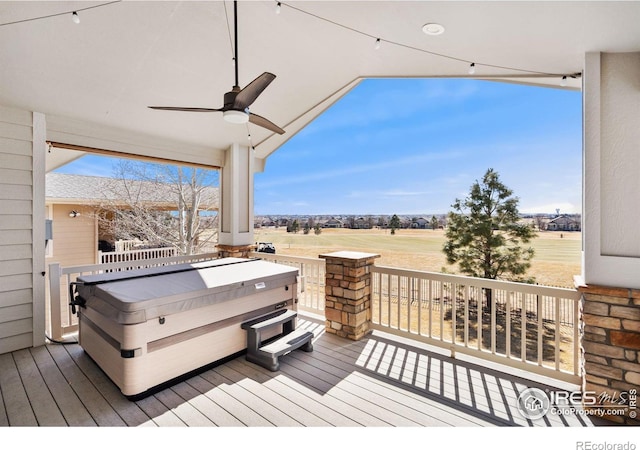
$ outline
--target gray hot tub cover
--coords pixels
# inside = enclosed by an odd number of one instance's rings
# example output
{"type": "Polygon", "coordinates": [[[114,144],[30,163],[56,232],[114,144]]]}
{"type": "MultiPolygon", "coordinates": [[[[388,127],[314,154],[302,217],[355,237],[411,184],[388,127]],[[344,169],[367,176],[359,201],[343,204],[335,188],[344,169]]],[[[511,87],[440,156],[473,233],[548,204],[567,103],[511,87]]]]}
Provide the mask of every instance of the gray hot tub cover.
{"type": "Polygon", "coordinates": [[[108,318],[120,324],[133,324],[164,316],[246,296],[260,291],[273,289],[295,283],[298,269],[266,261],[237,258],[223,258],[217,260],[101,274],[78,277],[77,294],[86,301],[86,306],[96,310],[108,318]]]}

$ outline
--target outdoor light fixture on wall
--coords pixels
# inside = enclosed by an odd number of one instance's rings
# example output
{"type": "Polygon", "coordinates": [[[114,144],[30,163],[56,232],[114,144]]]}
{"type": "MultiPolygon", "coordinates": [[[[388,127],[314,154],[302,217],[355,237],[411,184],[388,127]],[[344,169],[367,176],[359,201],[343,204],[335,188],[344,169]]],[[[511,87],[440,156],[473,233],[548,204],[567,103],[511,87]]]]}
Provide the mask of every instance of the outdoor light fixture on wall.
{"type": "Polygon", "coordinates": [[[80,213],[77,211],[76,210],[72,210],[69,214],[69,217],[74,218],[78,217],[79,215],[80,217],[80,213]]]}

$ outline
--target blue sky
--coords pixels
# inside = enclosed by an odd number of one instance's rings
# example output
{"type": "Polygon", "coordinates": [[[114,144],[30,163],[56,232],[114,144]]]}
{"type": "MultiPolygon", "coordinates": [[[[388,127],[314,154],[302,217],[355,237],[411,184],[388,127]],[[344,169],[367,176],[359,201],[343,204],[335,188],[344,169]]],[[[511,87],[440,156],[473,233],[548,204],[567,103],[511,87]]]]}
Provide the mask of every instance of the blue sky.
{"type": "MultiPolygon", "coordinates": [[[[413,215],[447,213],[455,199],[465,197],[472,183],[481,178],[488,168],[495,168],[503,182],[520,197],[520,212],[581,212],[582,108],[580,92],[467,79],[370,79],[363,82],[268,158],[265,172],[255,175],[255,215],[302,214],[404,214],[413,215]]],[[[57,171],[110,176],[112,172],[102,158],[93,156],[83,158],[57,171]]]]}

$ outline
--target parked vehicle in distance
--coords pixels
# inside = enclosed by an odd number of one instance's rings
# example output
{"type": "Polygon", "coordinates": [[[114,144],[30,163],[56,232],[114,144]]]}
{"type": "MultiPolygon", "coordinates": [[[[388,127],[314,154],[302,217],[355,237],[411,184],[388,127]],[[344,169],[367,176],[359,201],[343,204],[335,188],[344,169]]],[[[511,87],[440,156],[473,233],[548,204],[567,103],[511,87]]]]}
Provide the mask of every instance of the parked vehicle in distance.
{"type": "Polygon", "coordinates": [[[275,246],[271,243],[260,242],[257,246],[257,252],[270,253],[276,253],[276,251],[275,246]]]}

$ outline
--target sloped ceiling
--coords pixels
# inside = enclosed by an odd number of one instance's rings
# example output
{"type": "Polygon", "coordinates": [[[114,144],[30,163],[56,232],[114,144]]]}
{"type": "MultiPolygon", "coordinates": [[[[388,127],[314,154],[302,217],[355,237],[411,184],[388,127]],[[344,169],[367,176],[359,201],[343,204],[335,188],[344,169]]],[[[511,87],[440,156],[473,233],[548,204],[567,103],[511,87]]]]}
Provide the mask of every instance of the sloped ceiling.
{"type": "MultiPolygon", "coordinates": [[[[264,159],[365,77],[466,77],[470,61],[476,63],[476,78],[498,78],[559,87],[561,75],[582,72],[584,53],[594,51],[623,52],[640,51],[638,24],[640,2],[407,1],[310,1],[282,2],[280,14],[276,14],[276,1],[239,1],[238,64],[241,87],[266,70],[278,76],[251,107],[252,111],[266,117],[287,130],[283,137],[257,127],[227,124],[220,113],[186,113],[149,110],[147,105],[221,107],[223,94],[234,85],[232,1],[125,1],[106,4],[99,2],[0,2],[0,105],[45,113],[60,135],[73,142],[74,128],[109,130],[114,142],[164,141],[177,159],[219,163],[220,153],[235,142],[245,143],[249,132],[258,158],[264,159]],[[427,36],[421,29],[428,22],[442,23],[446,31],[440,36],[427,36]],[[80,24],[73,23],[69,11],[79,10],[80,24]],[[379,50],[374,49],[375,37],[382,39],[379,50]],[[51,15],[39,20],[26,20],[51,15]]],[[[570,80],[567,88],[580,89],[580,77],[570,80]]]]}

